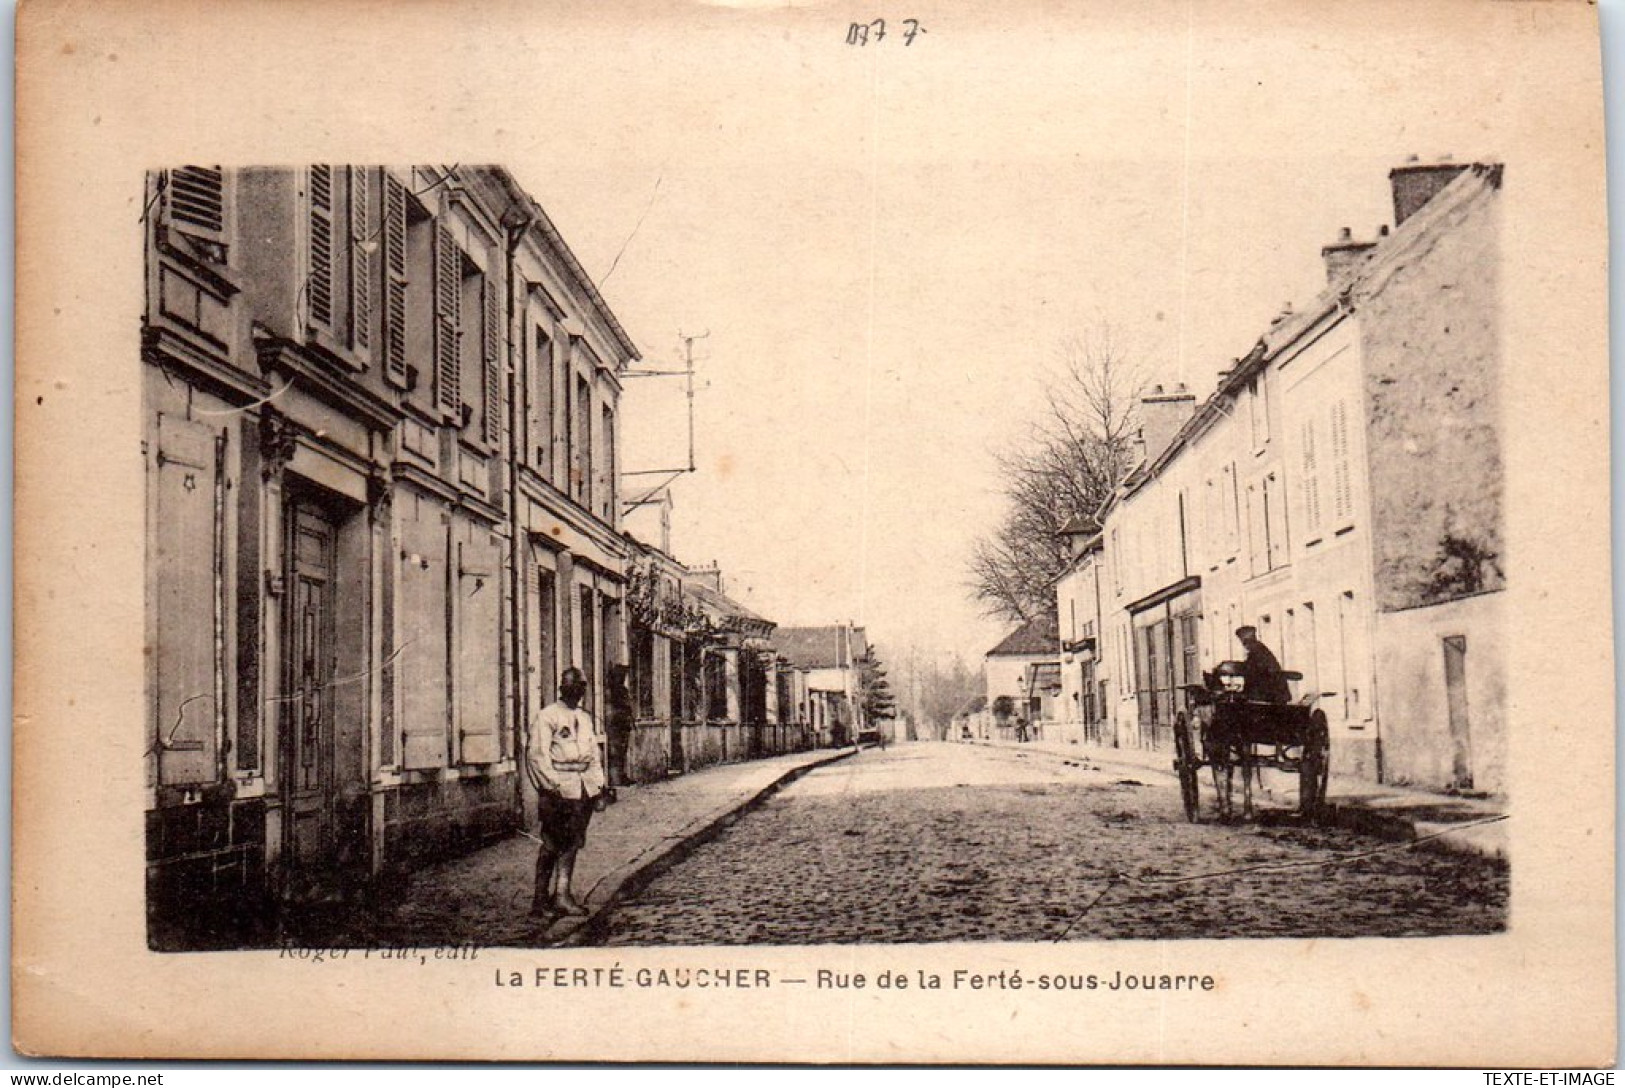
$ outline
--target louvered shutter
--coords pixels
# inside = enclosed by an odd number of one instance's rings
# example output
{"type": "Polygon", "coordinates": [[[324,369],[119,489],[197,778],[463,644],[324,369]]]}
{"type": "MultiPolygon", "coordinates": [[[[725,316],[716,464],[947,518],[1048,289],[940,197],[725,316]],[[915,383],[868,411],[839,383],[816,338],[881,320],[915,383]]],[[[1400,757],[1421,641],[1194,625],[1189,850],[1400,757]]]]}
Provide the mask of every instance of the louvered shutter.
{"type": "Polygon", "coordinates": [[[218,241],[224,238],[224,177],[220,167],[187,166],[172,170],[168,181],[170,224],[179,230],[218,241]]]}
{"type": "Polygon", "coordinates": [[[435,343],[437,378],[437,405],[455,416],[461,412],[460,367],[458,336],[460,321],[461,267],[462,257],[450,232],[443,226],[437,224],[435,236],[435,343]]]}
{"type": "Polygon", "coordinates": [[[351,264],[351,334],[353,347],[364,355],[368,352],[371,340],[372,308],[372,258],[370,253],[359,244],[373,240],[374,232],[371,202],[370,168],[353,166],[350,170],[350,236],[354,243],[349,249],[351,264]]]}
{"type": "Polygon", "coordinates": [[[1321,522],[1321,505],[1316,446],[1315,448],[1316,432],[1313,419],[1304,421],[1302,430],[1303,452],[1303,488],[1306,528],[1311,536],[1318,532],[1321,522]]]}
{"type": "Polygon", "coordinates": [[[217,774],[217,725],[223,713],[218,682],[215,637],[221,619],[219,590],[215,581],[215,565],[220,556],[223,497],[219,479],[219,437],[207,426],[166,415],[159,418],[153,553],[156,596],[153,607],[155,629],[154,749],[158,754],[158,782],[164,786],[186,786],[215,781],[217,774]]]}
{"type": "Polygon", "coordinates": [[[404,388],[407,376],[406,348],[407,292],[406,272],[407,230],[407,194],[404,186],[386,173],[384,177],[384,194],[382,242],[385,289],[383,348],[386,377],[404,388]]]}
{"type": "Polygon", "coordinates": [[[1352,492],[1349,461],[1350,455],[1346,402],[1341,399],[1332,405],[1332,447],[1334,503],[1334,516],[1340,523],[1352,517],[1352,492]]]}
{"type": "Polygon", "coordinates": [[[483,411],[483,439],[494,448],[498,445],[501,433],[500,424],[503,396],[500,380],[500,364],[501,324],[497,287],[494,277],[488,275],[483,278],[483,378],[484,382],[483,411]]]}
{"type": "Polygon", "coordinates": [[[334,229],[333,212],[334,202],[333,169],[327,165],[313,165],[310,169],[309,217],[309,271],[307,285],[310,321],[316,326],[331,332],[334,307],[334,229]]]}

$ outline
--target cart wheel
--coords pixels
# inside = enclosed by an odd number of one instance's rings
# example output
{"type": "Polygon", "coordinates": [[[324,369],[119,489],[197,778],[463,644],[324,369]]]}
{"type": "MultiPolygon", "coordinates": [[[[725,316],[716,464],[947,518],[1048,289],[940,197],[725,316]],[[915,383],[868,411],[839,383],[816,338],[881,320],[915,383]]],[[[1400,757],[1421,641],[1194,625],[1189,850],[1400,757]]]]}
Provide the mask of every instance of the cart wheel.
{"type": "Polygon", "coordinates": [[[1199,812],[1198,769],[1185,713],[1180,713],[1176,718],[1174,729],[1175,749],[1176,753],[1175,766],[1179,779],[1185,815],[1190,822],[1197,822],[1199,812]]]}
{"type": "Polygon", "coordinates": [[[1307,729],[1299,775],[1299,813],[1306,817],[1313,818],[1319,814],[1325,800],[1329,776],[1329,727],[1324,713],[1318,709],[1313,712],[1307,729]]]}

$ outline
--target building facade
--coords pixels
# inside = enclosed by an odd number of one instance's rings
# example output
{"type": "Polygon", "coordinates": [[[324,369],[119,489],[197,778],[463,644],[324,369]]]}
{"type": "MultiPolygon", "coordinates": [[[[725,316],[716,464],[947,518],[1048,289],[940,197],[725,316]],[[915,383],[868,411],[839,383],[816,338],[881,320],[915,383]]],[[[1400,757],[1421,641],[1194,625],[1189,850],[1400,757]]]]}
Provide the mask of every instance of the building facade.
{"type": "Polygon", "coordinates": [[[781,706],[788,706],[809,729],[814,747],[841,746],[855,743],[870,727],[860,702],[861,664],[870,652],[865,629],[850,623],[816,627],[781,627],[774,634],[774,643],[778,656],[792,677],[781,691],[781,706]]]}
{"type": "Polygon", "coordinates": [[[1309,307],[1282,315],[1201,405],[1183,389],[1155,391],[1142,405],[1146,455],[1102,511],[1099,540],[1080,540],[1056,593],[1062,616],[1070,618],[1065,706],[1081,725],[1087,708],[1111,721],[1110,740],[1149,748],[1171,748],[1172,724],[1184,708],[1182,689],[1220,661],[1242,656],[1232,632],[1253,624],[1287,669],[1302,672],[1295,695],[1318,695],[1332,727],[1333,772],[1400,784],[1497,792],[1505,790],[1501,511],[1499,280],[1500,166],[1417,163],[1392,171],[1395,228],[1369,243],[1343,238],[1324,248],[1328,284],[1309,307]],[[1091,673],[1100,703],[1084,703],[1085,666],[1091,673]]]}
{"type": "Polygon", "coordinates": [[[142,342],[147,494],[148,797],[147,844],[150,935],[155,947],[193,947],[242,939],[285,904],[347,899],[409,867],[511,830],[526,810],[522,723],[548,698],[564,665],[584,667],[600,714],[605,665],[625,660],[625,551],[617,530],[618,372],[637,357],[632,344],[544,213],[502,168],[319,166],[267,169],[174,168],[148,177],[142,342]]]}
{"type": "MultiPolygon", "coordinates": [[[[991,729],[999,736],[1012,740],[1021,733],[1017,723],[1026,723],[1028,736],[1040,733],[1048,723],[1059,723],[1063,718],[1060,707],[1062,692],[1059,637],[1055,615],[1045,614],[1026,622],[1014,630],[984,655],[984,676],[991,729]],[[1008,714],[1000,713],[1007,706],[1008,714]]],[[[1052,736],[1059,727],[1051,727],[1052,736]]]]}
{"type": "Polygon", "coordinates": [[[716,764],[804,750],[812,745],[804,717],[784,707],[781,694],[788,675],[772,643],[775,624],[724,594],[721,572],[715,567],[686,567],[661,547],[645,544],[628,533],[632,554],[630,586],[631,667],[636,723],[630,759],[634,781],[650,781],[716,764]]]}

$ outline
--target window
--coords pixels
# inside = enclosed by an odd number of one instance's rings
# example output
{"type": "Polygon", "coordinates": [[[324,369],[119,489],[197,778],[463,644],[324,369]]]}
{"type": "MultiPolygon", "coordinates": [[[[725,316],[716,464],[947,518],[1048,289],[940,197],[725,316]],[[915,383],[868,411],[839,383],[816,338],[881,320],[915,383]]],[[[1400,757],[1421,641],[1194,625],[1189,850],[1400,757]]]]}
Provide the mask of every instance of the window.
{"type": "Polygon", "coordinates": [[[529,390],[527,407],[529,447],[533,455],[532,464],[543,476],[551,479],[553,472],[551,461],[554,399],[553,388],[555,372],[552,342],[543,326],[537,325],[534,330],[532,355],[528,374],[529,390]]]}
{"type": "Polygon", "coordinates": [[[600,463],[603,467],[603,474],[600,480],[600,513],[603,519],[613,525],[616,520],[616,472],[614,410],[607,404],[602,407],[599,440],[601,444],[600,463]]]}
{"type": "Polygon", "coordinates": [[[307,274],[304,288],[306,309],[310,330],[326,339],[331,347],[350,349],[365,362],[372,340],[372,290],[374,257],[358,244],[376,236],[372,168],[354,167],[343,168],[320,164],[309,167],[307,181],[307,274]]]}
{"type": "Polygon", "coordinates": [[[571,495],[582,506],[590,506],[592,459],[592,435],[591,390],[588,380],[578,375],[576,381],[574,416],[574,424],[577,429],[573,437],[574,460],[571,471],[571,495]]]}
{"type": "Polygon", "coordinates": [[[1225,507],[1227,547],[1227,554],[1229,558],[1235,557],[1239,551],[1240,541],[1241,503],[1238,478],[1235,469],[1235,465],[1232,463],[1224,467],[1224,479],[1221,485],[1221,491],[1228,491],[1227,495],[1221,494],[1221,501],[1225,507]]]}
{"type": "Polygon", "coordinates": [[[1254,576],[1268,572],[1268,540],[1265,528],[1264,505],[1261,482],[1248,485],[1247,497],[1248,553],[1250,571],[1254,576]]]}
{"type": "Polygon", "coordinates": [[[496,281],[453,244],[452,268],[446,273],[455,277],[458,298],[453,309],[458,319],[455,334],[457,375],[455,385],[462,395],[457,417],[467,437],[494,449],[499,442],[502,395],[500,387],[500,311],[496,281]]]}
{"type": "Polygon", "coordinates": [[[1270,437],[1268,383],[1266,375],[1261,374],[1250,387],[1249,408],[1253,446],[1258,447],[1266,446],[1270,437]]]}
{"type": "Polygon", "coordinates": [[[1111,541],[1110,545],[1111,557],[1111,568],[1114,591],[1120,597],[1123,591],[1121,543],[1120,531],[1114,527],[1111,532],[1111,541]]]}
{"type": "Polygon", "coordinates": [[[726,668],[724,658],[720,652],[713,652],[705,655],[703,664],[705,691],[705,715],[707,720],[718,721],[727,720],[726,668]]]}

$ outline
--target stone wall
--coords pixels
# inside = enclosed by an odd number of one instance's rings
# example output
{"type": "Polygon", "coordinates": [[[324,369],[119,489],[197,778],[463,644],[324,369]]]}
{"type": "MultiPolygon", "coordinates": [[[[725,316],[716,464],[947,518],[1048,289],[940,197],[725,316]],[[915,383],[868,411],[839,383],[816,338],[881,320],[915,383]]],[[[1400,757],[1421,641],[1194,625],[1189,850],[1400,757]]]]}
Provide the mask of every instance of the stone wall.
{"type": "Polygon", "coordinates": [[[1459,178],[1457,185],[1481,184],[1483,191],[1465,200],[1452,201],[1448,192],[1405,227],[1427,227],[1413,244],[1397,248],[1393,268],[1372,278],[1357,301],[1364,359],[1376,602],[1378,610],[1389,611],[1438,603],[1504,587],[1502,511],[1504,485],[1499,430],[1502,415],[1498,308],[1499,173],[1459,178]]]}

